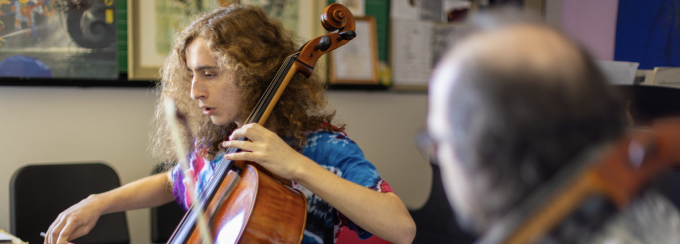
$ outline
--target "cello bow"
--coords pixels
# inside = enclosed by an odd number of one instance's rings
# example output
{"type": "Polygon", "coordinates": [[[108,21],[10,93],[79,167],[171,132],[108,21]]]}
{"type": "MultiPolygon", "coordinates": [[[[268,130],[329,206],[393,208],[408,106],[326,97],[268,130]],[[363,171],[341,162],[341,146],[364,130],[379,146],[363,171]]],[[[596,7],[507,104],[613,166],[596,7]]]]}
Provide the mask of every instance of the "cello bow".
{"type": "Polygon", "coordinates": [[[549,233],[564,219],[576,211],[585,202],[592,199],[601,199],[619,210],[626,208],[635,197],[657,176],[664,172],[680,167],[680,134],[680,117],[656,120],[651,127],[635,129],[614,143],[603,148],[597,148],[587,153],[559,173],[553,180],[548,182],[531,195],[510,213],[492,226],[486,234],[475,243],[479,244],[518,244],[533,243],[549,233]]]}

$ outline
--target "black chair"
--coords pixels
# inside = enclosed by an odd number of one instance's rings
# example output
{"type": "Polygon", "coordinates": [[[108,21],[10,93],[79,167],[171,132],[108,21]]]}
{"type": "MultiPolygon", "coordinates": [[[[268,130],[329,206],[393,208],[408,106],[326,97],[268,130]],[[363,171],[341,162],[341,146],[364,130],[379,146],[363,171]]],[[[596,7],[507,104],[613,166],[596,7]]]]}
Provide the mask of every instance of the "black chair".
{"type": "MultiPolygon", "coordinates": [[[[152,243],[166,243],[169,239],[183,217],[186,212],[174,201],[166,204],[158,207],[151,208],[151,239],[152,243]]],[[[156,174],[162,172],[162,166],[158,165],[152,172],[152,174],[156,174]]]]}
{"type": "Polygon", "coordinates": [[[413,244],[444,243],[469,244],[474,242],[476,237],[462,230],[456,221],[454,212],[449,203],[442,184],[439,166],[431,164],[433,174],[432,188],[428,199],[423,207],[417,210],[408,210],[417,226],[417,231],[413,244]]]}
{"type": "MultiPolygon", "coordinates": [[[[77,164],[56,164],[30,165],[22,167],[13,174],[10,184],[10,228],[12,234],[30,243],[42,243],[44,239],[40,236],[40,232],[46,232],[53,221],[57,218],[58,214],[92,194],[104,192],[120,186],[120,181],[116,172],[106,164],[100,163],[81,163],[77,164]]],[[[87,235],[71,241],[80,244],[96,243],[101,244],[126,244],[130,243],[126,217],[124,212],[102,215],[93,229],[87,235]]]]}

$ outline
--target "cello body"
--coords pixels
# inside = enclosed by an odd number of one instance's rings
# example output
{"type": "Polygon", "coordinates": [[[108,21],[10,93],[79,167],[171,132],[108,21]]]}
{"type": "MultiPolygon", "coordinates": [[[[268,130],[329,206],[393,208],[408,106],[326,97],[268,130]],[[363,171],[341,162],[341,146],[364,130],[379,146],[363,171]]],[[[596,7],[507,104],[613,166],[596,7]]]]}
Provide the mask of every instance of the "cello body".
{"type": "MultiPolygon", "coordinates": [[[[305,226],[307,207],[306,197],[299,191],[282,184],[267,174],[262,172],[258,167],[252,164],[245,164],[244,170],[239,174],[240,178],[229,195],[226,199],[227,204],[213,213],[210,229],[212,233],[216,233],[213,243],[297,243],[301,241],[305,226]]],[[[216,197],[226,194],[230,179],[226,179],[218,190],[221,194],[216,197]]],[[[199,235],[192,235],[186,243],[202,243],[199,235]]],[[[236,171],[232,171],[225,177],[235,178],[236,171]]]]}
{"type": "Polygon", "coordinates": [[[476,244],[515,244],[534,243],[548,233],[589,199],[600,198],[620,210],[628,207],[631,202],[654,178],[671,169],[680,167],[680,117],[675,117],[655,120],[650,127],[635,128],[622,138],[601,149],[597,149],[577,160],[558,175],[517,206],[515,210],[496,222],[488,232],[477,240],[476,244]]]}

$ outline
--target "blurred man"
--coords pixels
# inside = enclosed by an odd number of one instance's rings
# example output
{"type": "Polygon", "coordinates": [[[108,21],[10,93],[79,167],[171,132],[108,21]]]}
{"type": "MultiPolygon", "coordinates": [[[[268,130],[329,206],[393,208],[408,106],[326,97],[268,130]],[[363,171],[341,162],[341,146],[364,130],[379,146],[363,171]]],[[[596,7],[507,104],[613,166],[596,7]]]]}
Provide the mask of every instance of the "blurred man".
{"type": "MultiPolygon", "coordinates": [[[[458,40],[450,51],[439,61],[431,80],[429,94],[428,134],[436,149],[436,156],[442,171],[442,178],[449,200],[459,215],[459,223],[478,234],[484,234],[503,217],[511,212],[542,184],[550,180],[579,156],[599,146],[617,139],[623,134],[626,123],[622,101],[607,83],[589,55],[578,45],[553,29],[505,13],[501,15],[480,15],[471,22],[475,30],[458,40]]],[[[605,241],[616,243],[680,243],[680,218],[677,211],[668,200],[657,194],[650,193],[632,205],[631,210],[612,218],[606,226],[586,230],[577,228],[577,234],[567,238],[547,236],[537,242],[543,243],[601,243],[605,241]],[[642,220],[643,216],[664,216],[669,222],[642,220]],[[653,234],[647,234],[646,229],[654,229],[653,234]]]]}

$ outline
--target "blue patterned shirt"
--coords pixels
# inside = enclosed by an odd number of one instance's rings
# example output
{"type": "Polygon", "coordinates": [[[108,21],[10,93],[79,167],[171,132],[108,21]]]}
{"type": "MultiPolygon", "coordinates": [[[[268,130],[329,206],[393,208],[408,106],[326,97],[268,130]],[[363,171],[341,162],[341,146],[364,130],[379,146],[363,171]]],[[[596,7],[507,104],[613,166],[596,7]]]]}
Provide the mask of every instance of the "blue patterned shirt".
{"type": "MultiPolygon", "coordinates": [[[[365,159],[363,153],[356,143],[347,137],[346,133],[336,133],[320,130],[308,135],[306,144],[302,150],[302,154],[342,178],[362,186],[381,192],[393,192],[387,183],[382,180],[373,164],[365,159]]],[[[328,203],[297,182],[293,182],[293,188],[300,190],[306,197],[308,205],[307,221],[303,239],[301,243],[306,244],[335,243],[340,232],[345,227],[357,233],[360,239],[370,238],[372,234],[363,230],[337,211],[328,203]]],[[[199,192],[202,186],[206,185],[221,158],[221,153],[211,161],[200,157],[201,153],[194,151],[187,156],[187,160],[190,164],[189,174],[194,176],[194,181],[199,192]]],[[[192,204],[185,191],[187,182],[178,164],[173,168],[172,174],[174,182],[173,193],[177,202],[186,210],[192,204]]]]}

